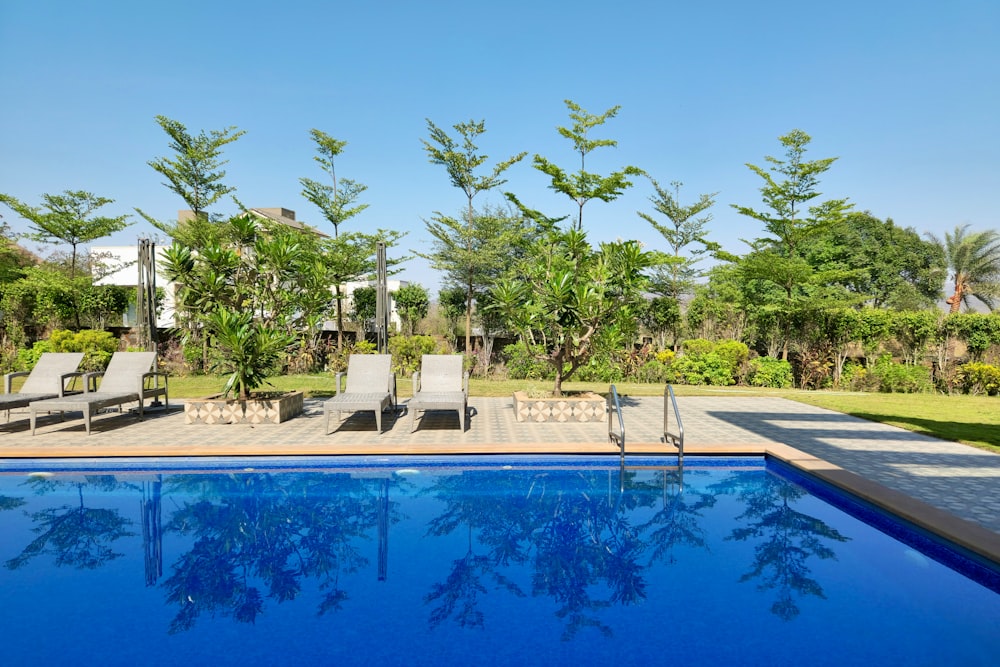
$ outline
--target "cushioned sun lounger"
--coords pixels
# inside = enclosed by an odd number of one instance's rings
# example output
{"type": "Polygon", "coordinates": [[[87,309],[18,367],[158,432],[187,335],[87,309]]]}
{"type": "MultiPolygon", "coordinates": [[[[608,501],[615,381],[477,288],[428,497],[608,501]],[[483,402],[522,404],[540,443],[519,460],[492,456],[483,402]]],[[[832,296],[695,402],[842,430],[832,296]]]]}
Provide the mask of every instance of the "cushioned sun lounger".
{"type": "Polygon", "coordinates": [[[413,374],[413,396],[407,403],[407,409],[411,417],[411,433],[416,429],[416,411],[439,410],[457,410],[460,427],[464,433],[468,406],[468,388],[469,376],[467,372],[463,373],[463,357],[459,355],[423,355],[420,370],[413,374]]]}
{"type": "Polygon", "coordinates": [[[339,423],[342,412],[374,411],[378,433],[382,433],[382,411],[391,406],[395,410],[396,402],[395,377],[391,369],[391,355],[376,355],[354,354],[349,358],[345,390],[341,388],[343,372],[337,373],[335,379],[338,394],[324,403],[325,433],[330,434],[330,416],[335,413],[339,423]]]}
{"type": "Polygon", "coordinates": [[[28,406],[33,401],[64,396],[66,392],[65,388],[67,379],[83,375],[76,370],[83,358],[83,353],[70,352],[68,353],[43,353],[30,372],[15,372],[4,375],[4,394],[0,396],[0,410],[6,411],[9,420],[9,410],[28,406]],[[12,392],[13,378],[26,377],[18,392],[12,392]]]}
{"type": "Polygon", "coordinates": [[[167,404],[167,375],[151,371],[156,361],[156,352],[115,352],[105,372],[84,374],[84,393],[71,396],[34,401],[29,404],[31,432],[35,433],[36,419],[38,412],[67,412],[82,411],[87,435],[91,433],[91,417],[101,409],[136,402],[138,403],[138,417],[142,419],[145,399],[162,396],[167,404]],[[92,383],[98,378],[102,378],[96,391],[92,389],[92,383]]]}

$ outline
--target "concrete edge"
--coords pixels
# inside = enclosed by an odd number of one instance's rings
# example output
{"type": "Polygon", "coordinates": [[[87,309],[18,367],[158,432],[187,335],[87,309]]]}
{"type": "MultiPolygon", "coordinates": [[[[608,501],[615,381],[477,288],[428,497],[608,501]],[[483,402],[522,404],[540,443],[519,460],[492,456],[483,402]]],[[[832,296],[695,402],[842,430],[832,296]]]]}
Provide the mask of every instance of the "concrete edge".
{"type": "Polygon", "coordinates": [[[889,488],[787,445],[774,444],[766,447],[766,454],[798,470],[867,501],[873,505],[953,543],[989,561],[1000,567],[1000,535],[976,523],[966,520],[900,492],[889,488]]]}

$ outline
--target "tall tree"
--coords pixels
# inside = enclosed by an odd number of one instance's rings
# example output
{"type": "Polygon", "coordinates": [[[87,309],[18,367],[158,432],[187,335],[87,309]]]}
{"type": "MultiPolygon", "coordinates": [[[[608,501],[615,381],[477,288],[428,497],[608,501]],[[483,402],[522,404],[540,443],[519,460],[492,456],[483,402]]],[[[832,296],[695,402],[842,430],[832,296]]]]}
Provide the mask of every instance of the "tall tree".
{"type": "MultiPolygon", "coordinates": [[[[368,187],[350,179],[342,178],[338,180],[335,167],[335,159],[347,145],[346,141],[338,140],[317,129],[311,129],[310,134],[315,143],[318,154],[313,158],[330,177],[330,183],[323,183],[304,177],[299,179],[303,187],[302,195],[319,209],[324,218],[333,225],[335,239],[339,239],[339,226],[366,209],[369,204],[356,204],[357,200],[368,187]]],[[[334,285],[337,329],[338,350],[343,350],[343,330],[344,326],[343,305],[343,285],[339,282],[334,285]]],[[[337,273],[354,276],[360,273],[342,270],[337,273]]]]}
{"type": "Polygon", "coordinates": [[[432,238],[432,251],[421,256],[430,261],[432,267],[445,273],[445,286],[463,289],[465,297],[465,352],[471,354],[471,308],[474,301],[515,267],[539,232],[531,220],[501,207],[485,207],[481,212],[474,211],[471,222],[465,218],[467,211],[457,217],[446,216],[439,213],[425,224],[432,238]]]}
{"type": "Polygon", "coordinates": [[[969,231],[969,225],[956,226],[953,232],[946,232],[943,242],[931,234],[927,235],[943,250],[954,287],[952,295],[947,299],[951,313],[957,313],[963,304],[971,310],[971,298],[977,299],[993,310],[1000,295],[1000,234],[995,230],[969,231]]]}
{"type": "Polygon", "coordinates": [[[70,279],[76,278],[78,249],[80,245],[107,236],[124,229],[131,223],[127,221],[128,215],[113,217],[93,215],[96,210],[115,201],[88,192],[67,190],[58,195],[42,194],[43,206],[38,208],[29,206],[9,195],[0,194],[0,200],[29,222],[34,232],[28,236],[36,241],[55,244],[64,243],[71,246],[70,279]]]}
{"type": "Polygon", "coordinates": [[[591,130],[602,125],[617,115],[621,105],[615,106],[598,115],[590,114],[579,105],[569,99],[565,101],[573,127],[557,127],[558,132],[573,143],[573,148],[580,156],[580,170],[568,173],[547,159],[536,154],[533,159],[534,167],[551,178],[550,188],[566,195],[578,205],[578,215],[575,226],[578,231],[582,231],[582,217],[584,205],[592,199],[599,199],[605,202],[613,201],[632,185],[627,176],[641,176],[642,170],[633,166],[627,166],[606,176],[586,171],[586,156],[597,148],[617,146],[617,141],[609,139],[593,139],[588,135],[591,130]]]}
{"type": "Polygon", "coordinates": [[[695,265],[705,253],[718,249],[717,245],[707,240],[705,227],[712,218],[711,212],[697,217],[714,205],[716,193],[702,194],[696,202],[685,206],[680,203],[679,191],[682,183],[672,181],[673,193],[664,188],[654,179],[650,178],[656,193],[650,200],[655,210],[668,220],[669,224],[660,222],[650,214],[639,212],[639,216],[651,224],[664,238],[670,248],[670,253],[663,257],[663,264],[654,269],[653,287],[660,293],[679,301],[682,295],[690,293],[699,274],[695,265]],[[695,244],[686,257],[681,251],[695,244]]]}
{"type": "MultiPolygon", "coordinates": [[[[222,148],[243,136],[246,132],[233,126],[220,130],[202,131],[196,136],[192,135],[182,123],[159,114],[155,119],[171,140],[169,147],[175,152],[173,157],[160,157],[148,162],[149,166],[167,179],[164,185],[183,199],[197,220],[207,215],[208,208],[224,196],[235,191],[234,187],[228,186],[223,182],[226,172],[220,168],[229,161],[220,159],[222,148]]],[[[136,209],[139,214],[156,227],[176,238],[177,228],[172,225],[161,223],[140,210],[136,209]]]]}
{"type": "MultiPolygon", "coordinates": [[[[465,242],[464,252],[466,256],[473,254],[476,235],[473,230],[477,217],[474,210],[473,199],[480,193],[498,187],[507,181],[500,176],[510,167],[524,158],[527,153],[522,152],[498,163],[485,174],[476,173],[489,159],[487,155],[480,154],[476,141],[485,131],[485,122],[472,120],[454,125],[459,137],[455,139],[427,118],[430,141],[421,140],[431,163],[444,166],[454,187],[461,189],[467,197],[467,210],[463,216],[466,229],[464,233],[458,231],[452,224],[455,220],[436,214],[438,223],[428,223],[428,228],[437,239],[441,238],[435,230],[449,236],[445,228],[451,228],[455,236],[450,236],[451,241],[463,236],[465,242]],[[431,226],[440,223],[436,228],[431,226]]],[[[455,283],[466,287],[465,354],[471,353],[471,320],[475,289],[474,270],[470,262],[466,267],[464,279],[455,283]]]]}
{"type": "Polygon", "coordinates": [[[896,310],[917,310],[933,306],[940,297],[946,272],[944,253],[934,242],[923,239],[915,229],[899,227],[891,219],[881,220],[867,212],[850,212],[842,221],[831,226],[807,244],[804,253],[810,265],[827,276],[832,272],[839,272],[840,276],[837,280],[852,293],[861,296],[867,304],[875,308],[890,308],[896,310]]]}
{"type": "MultiPolygon", "coordinates": [[[[786,316],[791,316],[797,301],[808,297],[805,287],[829,282],[827,278],[817,280],[817,273],[804,256],[804,245],[842,219],[851,206],[846,199],[833,199],[810,205],[821,193],[817,190],[820,175],[827,171],[837,158],[806,160],[805,155],[811,136],[797,129],[778,138],[786,152],[784,160],[766,155],[765,159],[771,166],[767,168],[747,163],[747,167],[765,181],[760,190],[766,209],[760,210],[733,204],[738,212],[763,223],[766,235],[749,242],[753,250],[739,262],[746,280],[764,280],[777,285],[784,293],[784,311],[786,316]]],[[[786,345],[781,353],[787,359],[788,349],[786,345]]]]}

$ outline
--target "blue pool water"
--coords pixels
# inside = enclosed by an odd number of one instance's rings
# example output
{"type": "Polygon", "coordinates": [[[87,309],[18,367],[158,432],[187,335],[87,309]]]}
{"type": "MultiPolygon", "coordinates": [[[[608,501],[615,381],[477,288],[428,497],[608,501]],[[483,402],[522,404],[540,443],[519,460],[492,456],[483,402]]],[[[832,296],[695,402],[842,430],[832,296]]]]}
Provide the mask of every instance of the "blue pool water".
{"type": "Polygon", "coordinates": [[[80,467],[39,472],[38,461],[0,476],[0,632],[2,664],[150,665],[355,664],[384,665],[649,665],[996,665],[1000,651],[1000,580],[996,572],[784,468],[758,460],[688,460],[682,473],[658,460],[630,460],[623,480],[618,467],[595,459],[479,459],[446,463],[430,459],[239,461],[208,471],[187,460],[153,472],[137,461],[97,472],[80,467]]]}

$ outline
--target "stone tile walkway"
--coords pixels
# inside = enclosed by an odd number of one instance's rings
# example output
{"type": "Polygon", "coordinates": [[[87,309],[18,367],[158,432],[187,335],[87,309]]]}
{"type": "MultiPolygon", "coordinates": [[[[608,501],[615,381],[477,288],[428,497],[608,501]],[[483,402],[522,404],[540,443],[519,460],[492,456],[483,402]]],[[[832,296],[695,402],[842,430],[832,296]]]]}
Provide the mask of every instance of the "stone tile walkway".
{"type": "MultiPolygon", "coordinates": [[[[470,398],[471,417],[467,432],[459,432],[456,413],[427,413],[412,434],[403,402],[396,417],[385,418],[385,432],[377,435],[372,413],[355,413],[325,435],[321,401],[307,401],[305,414],[282,425],[186,425],[179,410],[153,412],[141,423],[131,414],[95,417],[90,437],[84,433],[82,420],[51,417],[41,422],[36,436],[30,436],[24,416],[12,412],[10,423],[0,424],[0,472],[5,458],[140,456],[158,457],[204,455],[362,455],[460,453],[466,454],[513,453],[617,453],[607,440],[607,423],[516,423],[511,398],[470,398]]],[[[779,398],[711,396],[678,398],[688,452],[727,448],[761,448],[773,443],[787,445],[1000,534],[1000,456],[991,453],[779,398]]],[[[622,397],[627,449],[631,452],[673,452],[673,448],[662,443],[663,399],[658,397],[622,397]]]]}

